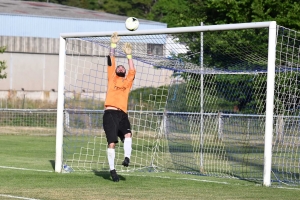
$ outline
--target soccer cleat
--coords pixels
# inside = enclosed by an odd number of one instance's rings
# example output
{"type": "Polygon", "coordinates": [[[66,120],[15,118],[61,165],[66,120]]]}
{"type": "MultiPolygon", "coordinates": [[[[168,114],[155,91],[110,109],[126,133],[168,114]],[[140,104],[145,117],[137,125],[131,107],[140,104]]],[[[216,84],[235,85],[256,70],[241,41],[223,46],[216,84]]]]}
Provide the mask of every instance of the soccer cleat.
{"type": "Polygon", "coordinates": [[[125,157],[124,161],[122,163],[123,166],[128,167],[130,162],[130,159],[127,157],[125,157]]]}
{"type": "Polygon", "coordinates": [[[115,182],[119,182],[119,177],[115,169],[113,170],[111,170],[110,173],[113,181],[115,182]]]}

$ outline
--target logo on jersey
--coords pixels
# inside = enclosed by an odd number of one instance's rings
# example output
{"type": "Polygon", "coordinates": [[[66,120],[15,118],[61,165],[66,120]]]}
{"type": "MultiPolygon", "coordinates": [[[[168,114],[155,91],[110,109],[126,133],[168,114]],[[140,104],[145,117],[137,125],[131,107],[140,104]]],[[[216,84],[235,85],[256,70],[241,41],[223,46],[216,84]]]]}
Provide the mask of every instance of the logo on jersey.
{"type": "Polygon", "coordinates": [[[119,90],[123,91],[126,90],[126,87],[122,87],[114,86],[114,90],[119,90]]]}

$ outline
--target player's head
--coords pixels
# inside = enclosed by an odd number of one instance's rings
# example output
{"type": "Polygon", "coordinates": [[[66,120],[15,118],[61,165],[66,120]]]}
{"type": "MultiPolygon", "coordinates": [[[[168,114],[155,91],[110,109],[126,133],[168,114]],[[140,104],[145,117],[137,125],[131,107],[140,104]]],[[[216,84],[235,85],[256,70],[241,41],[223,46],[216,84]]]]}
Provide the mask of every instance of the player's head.
{"type": "Polygon", "coordinates": [[[120,77],[125,77],[126,71],[125,67],[122,65],[118,65],[116,68],[116,75],[120,77]]]}

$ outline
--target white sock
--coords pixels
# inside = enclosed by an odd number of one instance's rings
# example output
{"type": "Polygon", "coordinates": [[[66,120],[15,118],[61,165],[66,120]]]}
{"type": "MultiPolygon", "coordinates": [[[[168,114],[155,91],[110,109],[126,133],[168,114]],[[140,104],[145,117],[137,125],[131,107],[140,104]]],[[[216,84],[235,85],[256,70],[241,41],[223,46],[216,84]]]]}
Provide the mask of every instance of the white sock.
{"type": "Polygon", "coordinates": [[[132,138],[125,138],[124,141],[124,156],[130,158],[132,149],[132,138]]]}
{"type": "Polygon", "coordinates": [[[111,170],[115,169],[114,163],[115,155],[115,149],[109,148],[107,150],[108,161],[110,169],[111,170]]]}

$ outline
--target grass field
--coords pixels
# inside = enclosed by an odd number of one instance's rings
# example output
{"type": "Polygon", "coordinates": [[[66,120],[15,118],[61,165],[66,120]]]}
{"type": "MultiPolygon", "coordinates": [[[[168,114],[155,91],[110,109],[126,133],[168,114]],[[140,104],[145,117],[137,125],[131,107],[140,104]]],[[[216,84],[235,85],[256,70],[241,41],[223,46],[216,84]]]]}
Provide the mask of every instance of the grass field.
{"type": "Polygon", "coordinates": [[[234,179],[216,178],[204,176],[200,176],[171,173],[140,172],[120,173],[120,182],[116,183],[111,181],[110,176],[108,172],[100,172],[60,174],[54,172],[55,146],[55,136],[27,135],[18,135],[0,134],[0,199],[63,199],[138,199],[239,199],[299,199],[300,190],[300,186],[290,187],[271,187],[267,188],[252,182],[234,179]]]}

